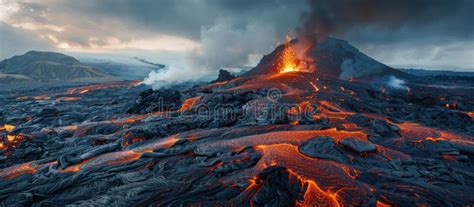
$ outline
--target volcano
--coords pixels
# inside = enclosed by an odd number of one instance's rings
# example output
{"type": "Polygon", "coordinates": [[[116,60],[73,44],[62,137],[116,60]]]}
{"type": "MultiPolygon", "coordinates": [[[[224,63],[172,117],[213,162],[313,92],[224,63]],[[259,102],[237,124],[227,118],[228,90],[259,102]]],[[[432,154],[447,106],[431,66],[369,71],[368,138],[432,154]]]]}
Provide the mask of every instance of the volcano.
{"type": "MultiPolygon", "coordinates": [[[[346,41],[330,37],[326,37],[321,35],[315,35],[302,39],[293,39],[275,49],[272,53],[265,55],[256,67],[244,74],[244,76],[254,76],[279,73],[281,66],[277,64],[279,58],[283,56],[289,46],[301,54],[295,54],[295,61],[301,63],[301,70],[317,73],[323,75],[327,75],[344,79],[354,78],[361,79],[371,79],[386,76],[394,76],[400,78],[409,78],[410,75],[379,62],[361,52],[346,41]]],[[[294,53],[295,51],[290,51],[294,53]]]]}
{"type": "Polygon", "coordinates": [[[474,118],[474,88],[460,82],[455,85],[419,82],[415,79],[406,79],[401,87],[392,87],[374,79],[385,76],[404,78],[405,74],[382,64],[363,54],[343,40],[328,38],[317,43],[301,56],[296,39],[280,46],[272,53],[264,57],[258,66],[239,78],[228,75],[211,83],[185,88],[168,88],[154,91],[136,82],[90,85],[77,88],[55,88],[44,90],[17,91],[2,95],[2,107],[0,113],[0,204],[6,206],[20,205],[179,206],[468,206],[474,204],[474,118]]]}

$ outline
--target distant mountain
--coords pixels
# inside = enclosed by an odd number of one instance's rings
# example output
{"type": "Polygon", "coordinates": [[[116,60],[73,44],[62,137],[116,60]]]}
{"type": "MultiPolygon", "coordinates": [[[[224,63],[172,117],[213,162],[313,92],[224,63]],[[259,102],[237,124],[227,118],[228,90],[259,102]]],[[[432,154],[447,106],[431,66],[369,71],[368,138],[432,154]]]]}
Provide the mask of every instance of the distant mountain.
{"type": "Polygon", "coordinates": [[[21,75],[31,79],[31,80],[43,82],[56,81],[71,81],[104,78],[111,78],[112,76],[96,68],[84,64],[73,57],[64,54],[53,52],[31,51],[21,55],[15,56],[11,58],[3,60],[0,64],[0,72],[9,75],[21,75]]]}
{"type": "Polygon", "coordinates": [[[109,74],[121,77],[125,79],[143,79],[148,76],[149,72],[163,69],[165,65],[158,63],[154,63],[144,59],[136,57],[132,57],[124,55],[110,54],[100,54],[78,53],[69,53],[72,55],[83,63],[92,67],[99,68],[109,74]]]}
{"type": "Polygon", "coordinates": [[[452,71],[444,70],[437,70],[419,69],[399,69],[402,71],[409,74],[417,76],[451,76],[474,77],[474,69],[473,72],[452,71]]]}
{"type": "MultiPolygon", "coordinates": [[[[322,37],[317,35],[313,35],[307,44],[311,47],[307,52],[306,55],[311,60],[298,60],[305,62],[306,67],[313,67],[315,73],[338,77],[342,79],[347,79],[351,77],[364,79],[365,78],[370,78],[391,75],[401,78],[406,78],[411,76],[396,69],[390,67],[366,55],[350,44],[346,41],[330,37],[322,37]]],[[[252,76],[266,74],[273,74],[278,73],[280,69],[276,63],[285,51],[286,45],[283,44],[277,47],[272,53],[265,55],[257,66],[243,75],[246,76],[252,76]]],[[[296,52],[300,52],[298,44],[300,40],[298,39],[294,39],[287,44],[291,44],[296,52]]]]}
{"type": "Polygon", "coordinates": [[[430,84],[435,83],[445,85],[460,85],[474,87],[474,72],[464,72],[456,71],[438,70],[416,69],[399,69],[409,74],[415,76],[418,81],[423,83],[430,84]]]}

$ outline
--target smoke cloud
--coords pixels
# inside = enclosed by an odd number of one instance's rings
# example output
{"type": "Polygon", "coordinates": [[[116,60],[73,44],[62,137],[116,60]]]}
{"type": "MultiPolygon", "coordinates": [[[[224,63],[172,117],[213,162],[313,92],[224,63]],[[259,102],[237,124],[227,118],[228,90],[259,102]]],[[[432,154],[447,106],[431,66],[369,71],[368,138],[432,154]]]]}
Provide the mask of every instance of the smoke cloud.
{"type": "Polygon", "coordinates": [[[166,65],[170,65],[166,71],[151,72],[144,82],[146,84],[151,85],[156,89],[161,87],[165,87],[185,81],[209,81],[216,78],[218,70],[224,68],[239,68],[251,66],[256,64],[255,57],[259,60],[264,54],[270,53],[279,42],[284,41],[284,36],[290,27],[297,24],[299,13],[288,13],[286,9],[290,6],[295,7],[300,7],[300,5],[283,5],[270,1],[265,3],[254,5],[258,7],[252,7],[247,11],[248,15],[235,14],[218,17],[213,23],[201,26],[199,38],[200,48],[189,52],[183,55],[183,59],[181,63],[173,62],[166,65]],[[262,12],[259,7],[272,7],[272,10],[262,12]],[[275,22],[274,17],[281,16],[281,22],[275,22]]]}
{"type": "MultiPolygon", "coordinates": [[[[473,1],[465,0],[455,0],[451,1],[439,0],[399,0],[395,1],[375,0],[340,0],[336,1],[316,0],[307,1],[309,7],[309,11],[303,13],[301,17],[303,24],[297,31],[302,35],[309,35],[314,33],[318,33],[324,35],[333,34],[344,35],[356,32],[364,33],[364,31],[378,32],[407,30],[424,28],[432,29],[434,24],[440,32],[460,36],[473,33],[474,29],[468,22],[473,16],[471,10],[474,5],[473,1]],[[466,33],[459,33],[459,28],[464,28],[466,33]],[[453,27],[453,30],[443,30],[447,27],[453,27]]],[[[378,39],[371,38],[372,42],[378,39]]],[[[405,34],[410,36],[415,34],[405,34]]]]}
{"type": "Polygon", "coordinates": [[[182,82],[205,81],[210,81],[214,75],[215,71],[211,70],[204,70],[206,69],[197,70],[187,64],[180,64],[177,62],[175,62],[169,65],[168,65],[163,69],[150,72],[148,76],[143,80],[142,84],[150,85],[155,90],[162,88],[168,88],[174,85],[184,83],[182,82]]]}
{"type": "Polygon", "coordinates": [[[251,55],[261,55],[269,52],[277,38],[277,34],[274,27],[267,25],[259,21],[252,22],[241,27],[237,24],[240,23],[234,19],[228,18],[219,19],[211,26],[201,28],[201,46],[199,50],[192,51],[183,55],[182,59],[168,63],[166,70],[158,71],[152,71],[143,83],[151,86],[155,89],[166,87],[188,81],[194,81],[198,80],[209,81],[216,78],[218,69],[225,67],[238,68],[250,64],[251,55]]]}
{"type": "Polygon", "coordinates": [[[272,45],[276,42],[277,34],[274,28],[259,21],[251,22],[239,28],[239,22],[234,19],[227,19],[220,19],[213,25],[209,27],[203,27],[201,30],[201,41],[202,46],[200,50],[189,55],[190,65],[191,66],[202,69],[216,71],[222,67],[238,67],[249,64],[249,57],[255,54],[265,54],[272,50],[272,45]]]}
{"type": "Polygon", "coordinates": [[[387,85],[390,87],[391,87],[395,89],[407,89],[407,87],[405,85],[405,81],[401,79],[397,78],[394,76],[389,76],[387,81],[387,85]]]}

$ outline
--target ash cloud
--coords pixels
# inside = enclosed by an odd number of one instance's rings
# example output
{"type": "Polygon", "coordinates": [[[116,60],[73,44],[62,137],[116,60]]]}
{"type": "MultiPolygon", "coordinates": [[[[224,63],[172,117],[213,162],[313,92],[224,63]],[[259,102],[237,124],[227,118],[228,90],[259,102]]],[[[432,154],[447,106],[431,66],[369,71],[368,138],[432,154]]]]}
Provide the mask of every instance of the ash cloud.
{"type": "Polygon", "coordinates": [[[397,89],[406,89],[407,87],[405,85],[405,81],[394,76],[389,76],[387,79],[387,85],[390,87],[397,89]]]}
{"type": "Polygon", "coordinates": [[[39,37],[34,34],[25,33],[18,29],[10,26],[0,21],[0,61],[5,58],[9,58],[13,55],[19,55],[25,53],[33,48],[41,50],[53,50],[54,46],[48,41],[39,37]]]}
{"type": "Polygon", "coordinates": [[[209,27],[203,27],[201,30],[201,42],[202,46],[200,50],[193,53],[188,56],[190,62],[190,66],[193,66],[202,69],[216,70],[222,67],[239,67],[249,63],[249,55],[256,54],[264,54],[269,52],[273,49],[272,46],[278,39],[274,27],[270,25],[266,25],[262,22],[258,21],[249,23],[239,28],[236,28],[239,22],[234,19],[220,19],[213,25],[209,27]]]}
{"type": "Polygon", "coordinates": [[[437,0],[399,0],[395,1],[365,0],[340,0],[336,1],[314,0],[307,0],[308,10],[302,13],[300,25],[297,29],[299,36],[303,38],[314,33],[341,38],[347,40],[352,44],[372,57],[392,67],[438,69],[474,70],[474,61],[468,57],[474,53],[472,46],[474,42],[474,23],[472,25],[474,1],[466,0],[455,0],[451,1],[437,0]],[[442,58],[437,54],[443,54],[442,58]]]}
{"type": "MultiPolygon", "coordinates": [[[[474,17],[472,10],[474,2],[469,0],[455,0],[451,1],[439,0],[403,0],[391,1],[369,0],[342,0],[336,1],[312,0],[307,2],[309,6],[309,10],[303,13],[301,17],[303,24],[299,29],[300,33],[305,35],[315,33],[326,34],[337,34],[342,35],[350,33],[367,31],[376,32],[392,31],[404,32],[410,30],[417,30],[421,32],[418,35],[425,35],[422,29],[437,30],[443,34],[453,36],[460,38],[471,37],[474,32],[474,28],[470,22],[474,17]],[[450,28],[453,30],[446,30],[450,28]]],[[[405,38],[415,37],[418,33],[405,33],[405,38]]],[[[372,41],[383,40],[380,38],[375,38],[371,35],[372,41]]],[[[434,34],[426,36],[437,36],[434,34]]]]}
{"type": "Polygon", "coordinates": [[[151,86],[155,89],[162,88],[166,88],[174,84],[179,84],[183,82],[200,80],[207,81],[214,79],[217,75],[217,70],[223,67],[240,67],[249,63],[249,55],[256,54],[264,54],[272,50],[271,46],[276,40],[274,27],[268,26],[260,22],[250,23],[240,28],[236,28],[237,21],[234,19],[220,19],[213,25],[209,27],[201,27],[201,48],[184,55],[183,59],[179,60],[180,64],[175,61],[169,64],[166,70],[158,71],[152,71],[143,83],[151,86]]]}

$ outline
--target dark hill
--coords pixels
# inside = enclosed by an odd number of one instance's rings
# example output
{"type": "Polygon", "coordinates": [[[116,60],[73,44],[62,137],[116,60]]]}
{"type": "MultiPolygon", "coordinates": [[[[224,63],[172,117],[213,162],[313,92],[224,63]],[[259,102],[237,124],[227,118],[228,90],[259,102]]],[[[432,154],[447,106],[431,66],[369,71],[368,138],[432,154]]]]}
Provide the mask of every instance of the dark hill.
{"type": "Polygon", "coordinates": [[[15,56],[11,58],[3,60],[0,64],[0,72],[7,74],[23,75],[38,81],[70,81],[78,79],[99,78],[105,78],[110,77],[110,75],[98,69],[83,64],[75,58],[64,54],[52,52],[31,51],[21,55],[15,56]]]}

